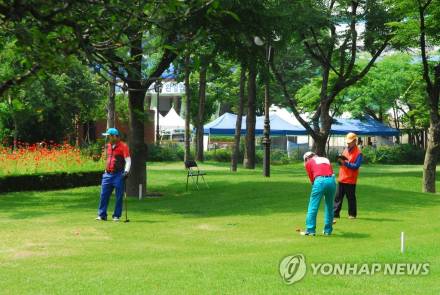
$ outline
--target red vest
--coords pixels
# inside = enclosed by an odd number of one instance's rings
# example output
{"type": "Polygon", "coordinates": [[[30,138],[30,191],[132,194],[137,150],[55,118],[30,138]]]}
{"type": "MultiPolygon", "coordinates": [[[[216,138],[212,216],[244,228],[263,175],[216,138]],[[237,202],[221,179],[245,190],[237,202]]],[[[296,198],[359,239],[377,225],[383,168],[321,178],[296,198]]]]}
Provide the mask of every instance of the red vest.
{"type": "Polygon", "coordinates": [[[107,156],[106,171],[112,173],[116,172],[120,172],[124,170],[125,162],[125,158],[129,157],[130,155],[128,146],[127,146],[124,142],[120,141],[113,145],[110,143],[107,144],[107,156]]]}
{"type": "MultiPolygon", "coordinates": [[[[342,183],[351,184],[356,184],[358,175],[359,173],[359,169],[351,169],[341,164],[339,172],[338,182],[342,183]]],[[[357,158],[361,153],[360,149],[356,146],[354,146],[350,152],[347,147],[341,154],[347,158],[349,163],[355,163],[355,162],[357,158]]]]}

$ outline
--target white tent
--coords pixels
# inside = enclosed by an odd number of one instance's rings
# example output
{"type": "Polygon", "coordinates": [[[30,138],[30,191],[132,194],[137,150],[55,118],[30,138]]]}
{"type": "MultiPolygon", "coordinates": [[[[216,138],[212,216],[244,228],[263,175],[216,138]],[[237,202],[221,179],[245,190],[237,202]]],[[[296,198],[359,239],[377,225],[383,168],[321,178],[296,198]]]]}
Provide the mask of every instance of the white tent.
{"type": "MultiPolygon", "coordinates": [[[[294,114],[289,112],[286,108],[281,108],[277,106],[273,105],[271,105],[269,111],[271,113],[275,113],[280,117],[289,123],[295,125],[301,125],[297,119],[296,118],[294,114]]],[[[306,115],[305,114],[301,114],[301,117],[305,120],[307,121],[308,119],[306,115]]]]}
{"type": "Polygon", "coordinates": [[[185,127],[185,120],[180,117],[174,109],[175,108],[171,108],[169,112],[167,114],[163,119],[160,119],[159,126],[160,126],[160,130],[164,131],[169,130],[175,130],[184,129],[185,127]]]}

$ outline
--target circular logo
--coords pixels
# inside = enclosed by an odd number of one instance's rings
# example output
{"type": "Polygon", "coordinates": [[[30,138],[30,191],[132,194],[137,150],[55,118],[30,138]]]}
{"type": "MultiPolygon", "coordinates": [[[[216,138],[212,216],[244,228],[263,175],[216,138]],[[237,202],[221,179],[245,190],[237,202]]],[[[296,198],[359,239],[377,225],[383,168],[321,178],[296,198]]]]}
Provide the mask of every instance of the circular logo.
{"type": "Polygon", "coordinates": [[[306,267],[305,258],[303,254],[296,254],[298,255],[289,256],[285,257],[280,263],[279,268],[280,274],[284,282],[289,285],[294,283],[300,280],[305,276],[306,272],[306,267]]]}

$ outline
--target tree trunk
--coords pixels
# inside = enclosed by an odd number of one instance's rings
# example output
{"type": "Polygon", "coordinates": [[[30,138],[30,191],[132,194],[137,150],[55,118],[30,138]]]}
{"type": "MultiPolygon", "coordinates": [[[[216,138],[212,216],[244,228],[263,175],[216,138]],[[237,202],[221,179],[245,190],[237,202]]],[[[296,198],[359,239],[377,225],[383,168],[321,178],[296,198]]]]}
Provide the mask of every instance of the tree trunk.
{"type": "Polygon", "coordinates": [[[145,100],[145,107],[147,111],[150,110],[151,106],[151,103],[152,99],[151,94],[147,94],[146,92],[145,98],[146,102],[145,100]]]}
{"type": "Polygon", "coordinates": [[[107,129],[110,128],[115,127],[115,95],[116,79],[116,75],[112,72],[111,78],[111,82],[109,82],[109,94],[107,106],[107,129]]]}
{"type": "Polygon", "coordinates": [[[19,147],[17,146],[18,136],[18,122],[16,116],[15,110],[14,110],[12,102],[12,98],[10,94],[8,94],[8,103],[11,114],[12,119],[13,123],[13,128],[14,128],[12,132],[13,136],[13,149],[15,150],[19,147]]]}
{"type": "Polygon", "coordinates": [[[325,156],[326,154],[326,145],[328,136],[325,137],[321,135],[317,137],[313,137],[313,146],[312,150],[318,155],[321,156],[325,156]]]}
{"type": "Polygon", "coordinates": [[[15,114],[11,117],[13,117],[13,123],[14,127],[13,136],[13,147],[15,151],[18,147],[18,123],[15,114]]]}
{"type": "Polygon", "coordinates": [[[426,192],[435,193],[436,191],[435,183],[436,179],[436,166],[438,161],[440,150],[440,122],[435,122],[434,123],[432,119],[428,133],[428,142],[426,151],[425,156],[423,172],[423,191],[426,192]]]}
{"type": "Polygon", "coordinates": [[[200,71],[199,82],[199,97],[198,118],[196,136],[196,161],[204,161],[204,135],[203,131],[204,115],[205,106],[206,92],[206,84],[207,64],[206,60],[202,62],[200,71]]]}
{"type": "Polygon", "coordinates": [[[327,155],[326,151],[327,141],[329,137],[330,132],[332,123],[332,118],[329,114],[330,105],[324,101],[330,100],[327,98],[323,100],[321,100],[321,107],[320,118],[321,126],[319,132],[315,132],[317,136],[313,137],[314,141],[314,150],[317,155],[321,156],[325,156],[327,155]]]}
{"type": "Polygon", "coordinates": [[[249,68],[248,93],[248,110],[246,120],[246,142],[245,147],[246,151],[244,161],[244,167],[247,169],[255,169],[255,135],[256,113],[256,72],[255,65],[251,64],[249,68]]]}
{"type": "Polygon", "coordinates": [[[146,91],[142,86],[140,82],[142,75],[141,67],[142,51],[142,38],[136,38],[130,49],[130,53],[134,60],[132,66],[128,72],[128,86],[129,90],[128,94],[129,104],[129,131],[128,138],[131,157],[131,164],[130,175],[127,181],[127,196],[138,197],[139,195],[139,185],[142,185],[142,197],[145,196],[147,190],[146,171],[146,152],[144,138],[144,100],[146,91]]]}
{"type": "Polygon", "coordinates": [[[236,122],[234,142],[234,145],[231,160],[231,171],[236,172],[237,170],[237,166],[240,149],[241,130],[242,124],[242,118],[244,106],[245,94],[246,73],[246,69],[242,64],[241,69],[240,81],[239,98],[239,104],[236,122]]]}
{"type": "Polygon", "coordinates": [[[219,110],[219,116],[221,116],[226,113],[230,113],[231,111],[231,104],[228,102],[221,102],[219,110]]]}
{"type": "Polygon", "coordinates": [[[190,59],[190,55],[188,52],[185,57],[185,70],[184,68],[185,74],[184,82],[185,84],[186,106],[185,115],[185,136],[184,143],[185,141],[184,160],[186,161],[190,159],[191,158],[190,153],[190,136],[191,132],[190,127],[190,116],[191,118],[190,109],[191,102],[190,91],[190,59]]]}

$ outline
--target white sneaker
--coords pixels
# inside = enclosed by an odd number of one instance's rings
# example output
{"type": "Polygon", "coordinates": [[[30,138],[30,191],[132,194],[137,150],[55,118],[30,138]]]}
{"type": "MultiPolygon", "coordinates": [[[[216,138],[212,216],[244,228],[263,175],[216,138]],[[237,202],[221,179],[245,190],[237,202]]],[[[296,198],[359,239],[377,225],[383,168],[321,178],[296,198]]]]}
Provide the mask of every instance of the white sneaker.
{"type": "Polygon", "coordinates": [[[113,217],[112,220],[116,222],[120,221],[120,217],[113,217]]]}
{"type": "Polygon", "coordinates": [[[99,216],[98,215],[95,219],[95,220],[100,221],[106,221],[107,219],[103,217],[99,216]]]}
{"type": "Polygon", "coordinates": [[[315,236],[315,233],[305,232],[306,231],[302,231],[301,230],[300,235],[305,236],[315,236]]]}

